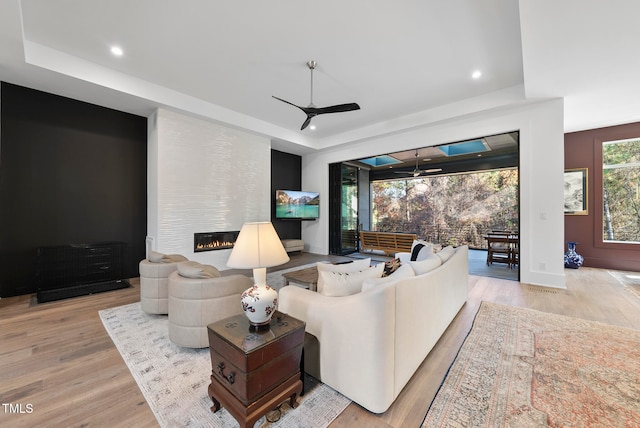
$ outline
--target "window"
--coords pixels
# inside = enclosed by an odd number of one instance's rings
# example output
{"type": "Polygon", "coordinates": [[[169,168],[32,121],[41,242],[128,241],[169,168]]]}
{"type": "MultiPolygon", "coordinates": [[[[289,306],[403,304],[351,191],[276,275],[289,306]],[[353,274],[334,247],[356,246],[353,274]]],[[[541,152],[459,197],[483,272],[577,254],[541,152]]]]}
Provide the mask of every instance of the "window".
{"type": "Polygon", "coordinates": [[[632,243],[636,244],[640,243],[640,138],[602,142],[602,183],[603,187],[602,202],[602,238],[604,242],[632,243]]]}

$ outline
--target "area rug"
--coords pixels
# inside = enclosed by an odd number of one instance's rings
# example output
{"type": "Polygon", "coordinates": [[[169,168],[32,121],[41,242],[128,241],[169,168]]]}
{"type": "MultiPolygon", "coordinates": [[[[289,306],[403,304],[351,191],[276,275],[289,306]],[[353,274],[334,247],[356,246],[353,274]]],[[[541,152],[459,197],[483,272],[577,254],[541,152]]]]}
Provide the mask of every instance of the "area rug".
{"type": "MultiPolygon", "coordinates": [[[[99,314],[106,329],[126,363],[161,427],[238,427],[236,420],[223,408],[214,414],[210,409],[212,402],[206,391],[210,382],[211,364],[209,349],[193,349],[178,347],[168,339],[168,319],[166,315],[154,315],[143,313],[140,302],[100,311],[99,314]]],[[[299,406],[293,410],[286,401],[277,412],[273,412],[255,423],[255,427],[326,427],[348,406],[350,400],[309,376],[305,376],[305,396],[298,398],[299,406]],[[273,423],[267,422],[267,417],[272,421],[278,419],[273,423]]]]}
{"type": "Polygon", "coordinates": [[[636,297],[640,299],[640,273],[616,271],[608,271],[608,273],[621,283],[628,292],[632,293],[636,297]]]}
{"type": "Polygon", "coordinates": [[[622,427],[639,427],[640,421],[640,331],[629,329],[558,315],[482,302],[471,330],[433,401],[423,423],[422,427],[622,427]]]}

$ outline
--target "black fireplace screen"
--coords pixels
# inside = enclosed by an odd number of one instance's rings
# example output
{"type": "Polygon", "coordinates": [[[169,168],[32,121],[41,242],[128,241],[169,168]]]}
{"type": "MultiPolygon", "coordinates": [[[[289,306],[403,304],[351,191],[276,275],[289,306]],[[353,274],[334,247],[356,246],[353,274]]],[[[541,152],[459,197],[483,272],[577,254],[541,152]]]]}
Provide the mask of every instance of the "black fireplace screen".
{"type": "Polygon", "coordinates": [[[233,248],[235,242],[239,234],[239,231],[227,231],[223,232],[194,233],[194,252],[210,251],[233,248]]]}

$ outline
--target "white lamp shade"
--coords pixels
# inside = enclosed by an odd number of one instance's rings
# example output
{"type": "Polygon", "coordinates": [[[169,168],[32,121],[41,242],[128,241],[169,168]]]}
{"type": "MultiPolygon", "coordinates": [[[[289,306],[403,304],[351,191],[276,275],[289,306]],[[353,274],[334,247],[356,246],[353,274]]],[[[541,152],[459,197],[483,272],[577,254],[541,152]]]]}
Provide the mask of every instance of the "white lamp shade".
{"type": "Polygon", "coordinates": [[[281,265],[290,260],[284,248],[280,239],[271,222],[256,222],[243,224],[226,265],[232,268],[246,269],[263,268],[281,265]]]}

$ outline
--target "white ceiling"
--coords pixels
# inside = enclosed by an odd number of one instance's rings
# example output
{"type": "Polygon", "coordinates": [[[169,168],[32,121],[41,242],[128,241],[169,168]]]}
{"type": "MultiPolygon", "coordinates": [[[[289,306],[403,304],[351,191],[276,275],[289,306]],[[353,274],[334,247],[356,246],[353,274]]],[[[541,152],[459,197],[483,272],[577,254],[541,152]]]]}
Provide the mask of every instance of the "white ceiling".
{"type": "Polygon", "coordinates": [[[269,1],[171,0],[3,0],[0,4],[0,80],[148,116],[157,107],[169,108],[272,137],[275,147],[301,153],[428,124],[444,116],[548,98],[565,97],[565,132],[640,121],[640,91],[637,20],[640,15],[639,0],[478,0],[326,1],[290,0],[269,1]],[[300,110],[273,99],[272,94],[304,107],[310,102],[308,59],[319,62],[314,77],[314,104],[321,106],[357,102],[362,110],[318,116],[311,121],[318,129],[299,131],[305,116],[300,110]],[[110,45],[120,45],[125,53],[120,59],[109,54],[110,45]],[[481,69],[482,78],[473,81],[471,73],[481,69]]]}

